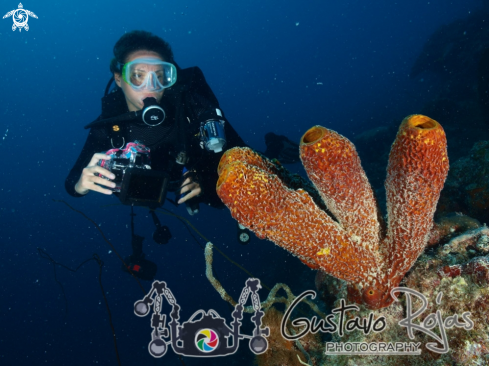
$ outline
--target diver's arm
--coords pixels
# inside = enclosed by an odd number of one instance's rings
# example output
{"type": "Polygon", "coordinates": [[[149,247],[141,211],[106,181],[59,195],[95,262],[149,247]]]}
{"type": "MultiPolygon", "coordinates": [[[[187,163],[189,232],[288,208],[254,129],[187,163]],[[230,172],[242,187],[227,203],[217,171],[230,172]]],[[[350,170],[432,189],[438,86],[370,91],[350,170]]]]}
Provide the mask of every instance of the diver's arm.
{"type": "Polygon", "coordinates": [[[177,204],[181,204],[195,197],[199,197],[203,192],[199,182],[194,181],[193,175],[191,174],[186,174],[189,176],[185,178],[185,174],[184,176],[185,179],[181,185],[180,192],[179,192],[182,197],[178,200],[177,204]]]}
{"type": "Polygon", "coordinates": [[[203,157],[199,164],[195,169],[198,174],[201,191],[201,196],[197,199],[201,202],[209,205],[215,208],[224,208],[224,205],[217,194],[216,187],[218,179],[218,174],[217,169],[221,158],[225,151],[235,147],[245,147],[247,146],[228,121],[225,121],[225,133],[227,142],[222,152],[216,153],[205,150],[203,153],[203,157]]]}
{"type": "MultiPolygon", "coordinates": [[[[199,156],[197,164],[191,168],[196,174],[196,182],[200,191],[200,193],[195,185],[194,190],[188,196],[193,193],[195,198],[198,202],[210,205],[217,208],[222,208],[224,205],[217,195],[216,186],[218,179],[217,168],[224,151],[236,146],[247,146],[231,125],[225,118],[215,95],[206,81],[202,72],[197,66],[186,71],[191,76],[189,90],[186,94],[185,99],[187,116],[190,116],[190,120],[196,122],[188,126],[192,129],[190,135],[194,136],[199,135],[199,131],[200,123],[210,119],[225,119],[224,130],[227,142],[222,152],[217,153],[210,151],[202,150],[200,146],[195,146],[191,156],[195,157],[199,156]]],[[[181,192],[184,193],[184,187],[181,192]]]]}
{"type": "Polygon", "coordinates": [[[116,184],[100,176],[101,175],[113,180],[115,178],[114,174],[98,165],[99,160],[110,160],[112,156],[101,153],[95,153],[87,166],[82,171],[81,175],[74,188],[79,195],[86,195],[90,190],[98,192],[103,194],[110,195],[114,192],[111,191],[100,186],[115,188],[116,184]]]}
{"type": "Polygon", "coordinates": [[[104,131],[92,129],[89,134],[82,150],[76,162],[70,172],[65,181],[65,189],[72,197],[83,197],[89,190],[86,184],[78,184],[81,179],[85,169],[90,168],[90,170],[84,173],[91,173],[94,178],[103,179],[100,183],[106,186],[111,182],[102,178],[94,176],[94,173],[97,172],[107,176],[111,174],[109,171],[97,166],[99,169],[94,168],[92,162],[95,158],[95,155],[102,155],[95,160],[95,165],[99,158],[103,158],[104,154],[96,154],[107,149],[107,139],[104,133],[104,131]]]}

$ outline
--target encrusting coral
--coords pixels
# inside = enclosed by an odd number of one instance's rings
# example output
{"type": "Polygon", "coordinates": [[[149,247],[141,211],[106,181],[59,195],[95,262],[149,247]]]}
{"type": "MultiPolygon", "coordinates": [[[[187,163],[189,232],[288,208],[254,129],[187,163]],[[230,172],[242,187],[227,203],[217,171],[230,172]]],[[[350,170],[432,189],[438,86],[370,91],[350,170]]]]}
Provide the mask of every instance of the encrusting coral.
{"type": "Polygon", "coordinates": [[[433,216],[448,170],[448,162],[445,133],[439,123],[423,115],[412,115],[403,120],[390,153],[386,183],[388,224],[386,229],[381,218],[373,192],[364,172],[354,146],[349,140],[335,132],[320,126],[316,126],[307,131],[301,140],[301,158],[306,171],[334,219],[318,206],[308,193],[302,189],[291,189],[282,181],[275,165],[250,149],[239,148],[231,149],[224,154],[219,165],[218,195],[229,208],[233,217],[261,238],[267,238],[297,256],[311,268],[319,269],[349,283],[349,298],[372,309],[378,309],[392,304],[390,289],[397,287],[402,279],[425,248],[433,223],[433,216]]]}
{"type": "MultiPolygon", "coordinates": [[[[427,309],[418,316],[414,323],[423,324],[431,314],[438,312],[445,323],[448,318],[468,312],[474,327],[469,330],[459,327],[445,326],[448,352],[444,353],[430,352],[425,345],[436,340],[425,331],[415,331],[413,339],[409,338],[405,328],[400,326],[399,322],[406,317],[406,296],[400,297],[400,302],[393,303],[390,307],[373,311],[374,317],[384,316],[387,326],[383,332],[366,334],[358,330],[347,332],[341,337],[337,334],[333,334],[333,341],[342,343],[353,342],[420,342],[421,355],[374,355],[370,356],[334,355],[325,355],[321,364],[335,366],[371,366],[375,365],[394,366],[400,365],[411,366],[431,365],[476,366],[489,365],[489,336],[487,322],[489,315],[489,259],[487,255],[489,251],[489,228],[484,226],[464,232],[452,238],[448,243],[438,245],[433,249],[422,254],[403,280],[403,285],[422,294],[427,299],[427,309]],[[442,294],[440,303],[435,300],[442,294]]],[[[337,296],[337,302],[346,295],[345,283],[318,271],[318,290],[332,292],[337,296]]],[[[354,314],[360,318],[368,316],[372,312],[366,309],[362,309],[354,314]]],[[[413,300],[413,307],[417,312],[422,305],[419,298],[413,300]]],[[[435,334],[440,335],[440,327],[437,325],[435,334]]],[[[435,344],[440,347],[438,340],[435,344]]]]}
{"type": "MultiPolygon", "coordinates": [[[[256,364],[259,366],[292,366],[308,365],[312,366],[319,365],[321,354],[322,343],[319,334],[312,334],[310,333],[298,340],[293,341],[287,340],[281,335],[281,323],[284,314],[272,306],[265,313],[263,320],[263,324],[270,329],[270,335],[268,338],[268,351],[256,357],[256,364]],[[301,358],[297,356],[304,353],[308,354],[308,363],[301,362],[301,358]],[[309,357],[309,353],[313,354],[313,357],[309,357]]],[[[292,329],[289,321],[287,327],[291,333],[292,329]]]]}

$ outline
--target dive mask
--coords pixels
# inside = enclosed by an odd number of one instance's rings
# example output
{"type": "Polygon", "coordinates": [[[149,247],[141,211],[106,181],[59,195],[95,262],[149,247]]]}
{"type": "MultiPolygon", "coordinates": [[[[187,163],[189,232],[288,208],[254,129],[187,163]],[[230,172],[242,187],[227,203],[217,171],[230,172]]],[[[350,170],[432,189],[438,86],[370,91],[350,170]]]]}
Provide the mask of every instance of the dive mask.
{"type": "Polygon", "coordinates": [[[137,58],[134,60],[123,65],[121,71],[123,80],[131,86],[135,91],[143,91],[160,92],[164,89],[172,86],[177,80],[177,72],[176,67],[172,64],[161,60],[157,58],[145,57],[141,58],[137,58]]]}

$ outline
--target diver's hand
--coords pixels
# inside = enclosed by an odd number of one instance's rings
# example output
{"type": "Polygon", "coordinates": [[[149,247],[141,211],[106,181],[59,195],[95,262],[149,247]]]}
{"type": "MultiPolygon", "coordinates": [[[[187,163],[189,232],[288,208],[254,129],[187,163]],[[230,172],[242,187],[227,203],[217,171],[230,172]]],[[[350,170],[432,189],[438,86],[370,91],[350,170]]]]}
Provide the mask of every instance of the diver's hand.
{"type": "Polygon", "coordinates": [[[190,192],[183,197],[179,199],[177,203],[180,204],[185,202],[190,199],[194,197],[200,196],[202,192],[202,190],[199,184],[199,183],[193,181],[191,176],[185,179],[180,187],[180,194],[185,194],[186,192],[190,192]]]}
{"type": "Polygon", "coordinates": [[[100,186],[100,185],[112,188],[115,188],[115,183],[108,180],[99,176],[96,176],[95,173],[102,175],[110,179],[114,179],[115,178],[114,174],[98,165],[97,164],[100,159],[110,160],[112,156],[101,153],[97,153],[93,155],[93,156],[89,164],[83,170],[79,180],[75,185],[75,191],[80,194],[84,195],[88,193],[90,190],[102,193],[110,196],[113,192],[100,186]]]}

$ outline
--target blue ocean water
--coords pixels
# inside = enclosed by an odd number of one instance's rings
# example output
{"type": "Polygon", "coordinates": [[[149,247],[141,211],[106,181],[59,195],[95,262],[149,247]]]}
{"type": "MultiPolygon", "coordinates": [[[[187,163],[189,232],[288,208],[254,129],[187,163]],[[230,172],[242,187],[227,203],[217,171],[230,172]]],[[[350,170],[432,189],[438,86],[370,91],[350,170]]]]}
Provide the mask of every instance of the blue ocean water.
{"type": "MultiPolygon", "coordinates": [[[[122,264],[94,226],[87,219],[55,200],[63,200],[93,219],[123,256],[130,254],[130,209],[119,205],[117,199],[92,193],[82,199],[71,198],[64,190],[64,180],[82,148],[88,132],[82,128],[98,116],[105,86],[110,77],[109,66],[114,43],[126,32],[136,29],[151,31],[169,41],[180,67],[200,66],[230,122],[250,146],[265,151],[264,134],[271,131],[297,141],[308,128],[319,123],[348,137],[420,111],[426,91],[418,80],[409,79],[409,71],[427,39],[441,25],[465,16],[483,5],[477,0],[347,1],[195,1],[122,1],[68,3],[59,1],[22,3],[39,18],[29,17],[29,31],[12,31],[12,17],[0,20],[0,136],[1,169],[0,190],[0,317],[0,365],[118,365],[109,319],[99,285],[99,266],[92,260],[74,273],[56,266],[57,284],[51,262],[40,256],[37,247],[43,248],[53,259],[74,269],[96,252],[104,262],[102,280],[116,334],[121,364],[183,364],[171,351],[161,360],[152,359],[147,350],[151,330],[149,317],[139,318],[133,314],[133,303],[144,296],[134,280],[120,270],[122,264]]],[[[147,210],[136,208],[136,233],[145,237],[145,252],[159,267],[157,279],[166,281],[180,304],[182,322],[199,309],[214,309],[229,321],[231,310],[206,279],[203,250],[177,218],[160,215],[162,222],[170,227],[174,239],[160,247],[150,239],[154,226],[147,210]]],[[[295,294],[314,287],[314,272],[273,243],[255,238],[245,247],[236,240],[236,225],[228,210],[214,210],[203,206],[199,215],[190,218],[183,207],[164,206],[170,211],[189,220],[202,234],[270,287],[279,281],[289,284],[295,294]]],[[[230,294],[236,299],[249,276],[215,253],[215,271],[230,294]]],[[[211,360],[209,364],[252,364],[253,358],[244,340],[237,355],[211,360]]],[[[17,3],[1,0],[0,13],[4,14],[18,7],[17,3]]],[[[200,360],[186,357],[185,365],[205,364],[200,360]]],[[[269,293],[261,289],[262,300],[269,293]]]]}

